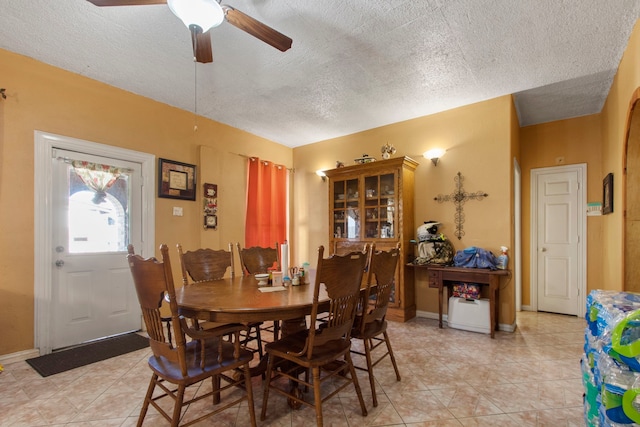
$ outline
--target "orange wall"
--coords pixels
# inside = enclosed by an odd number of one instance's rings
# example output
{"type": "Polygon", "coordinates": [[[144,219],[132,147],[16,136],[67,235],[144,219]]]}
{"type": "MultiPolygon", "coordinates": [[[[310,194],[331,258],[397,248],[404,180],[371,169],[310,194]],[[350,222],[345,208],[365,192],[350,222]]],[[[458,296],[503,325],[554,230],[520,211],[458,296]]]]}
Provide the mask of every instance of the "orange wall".
{"type": "Polygon", "coordinates": [[[523,180],[523,306],[530,303],[530,273],[529,265],[531,228],[529,224],[530,194],[530,172],[532,168],[554,166],[556,157],[564,156],[566,164],[587,163],[587,202],[602,202],[602,179],[611,171],[614,176],[614,213],[603,216],[587,217],[587,290],[601,289],[620,290],[624,289],[623,262],[624,228],[623,224],[624,200],[623,176],[624,168],[624,151],[630,106],[634,93],[640,85],[640,27],[637,23],[629,41],[603,109],[600,114],[521,128],[521,145],[523,180]]]}
{"type": "Polygon", "coordinates": [[[193,131],[194,118],[193,114],[0,49],[0,66],[1,86],[6,88],[7,100],[0,99],[0,221],[3,237],[0,243],[0,299],[4,301],[0,316],[0,324],[4,325],[0,341],[0,355],[31,349],[34,345],[34,196],[34,130],[42,131],[145,152],[161,157],[198,165],[200,177],[219,186],[219,229],[204,231],[202,224],[202,200],[199,193],[195,202],[169,199],[156,199],[156,244],[165,243],[172,249],[179,242],[186,248],[209,247],[215,248],[226,247],[229,241],[244,243],[244,217],[245,159],[236,154],[257,156],[292,167],[292,149],[228,126],[202,118],[198,118],[198,132],[193,131]],[[183,207],[184,217],[173,217],[172,206],[183,207]]]}
{"type": "MultiPolygon", "coordinates": [[[[624,153],[626,143],[630,106],[635,91],[640,87],[640,24],[637,23],[632,34],[622,59],[608,97],[602,112],[603,120],[603,155],[601,163],[603,177],[611,171],[614,176],[614,212],[603,218],[602,242],[606,250],[602,253],[603,275],[602,288],[620,290],[624,289],[624,271],[623,267],[624,259],[624,221],[623,189],[624,153]]],[[[634,259],[626,262],[636,262],[634,259]]]]}
{"type": "MultiPolygon", "coordinates": [[[[640,84],[640,31],[634,30],[602,114],[519,129],[510,95],[440,113],[292,149],[219,123],[200,118],[198,132],[193,133],[193,114],[106,85],[0,49],[0,73],[8,98],[0,101],[0,221],[4,235],[0,245],[0,297],[4,301],[0,322],[5,326],[0,341],[0,355],[33,348],[34,325],[33,246],[34,208],[33,131],[38,130],[145,152],[199,166],[200,180],[219,184],[220,198],[219,231],[201,229],[201,202],[156,199],[156,243],[194,247],[225,247],[229,241],[243,241],[244,215],[245,159],[236,154],[256,156],[295,168],[291,186],[291,242],[293,263],[314,262],[318,245],[328,244],[328,188],[315,174],[315,170],[333,168],[337,159],[349,164],[364,153],[380,158],[380,147],[387,142],[397,147],[397,155],[408,155],[421,163],[416,172],[415,222],[434,219],[443,223],[441,231],[451,239],[457,249],[478,245],[497,252],[501,245],[513,245],[513,158],[517,158],[522,168],[523,260],[523,305],[528,304],[529,175],[531,168],[553,165],[556,157],[565,156],[565,163],[588,163],[588,201],[600,200],[601,180],[608,171],[621,177],[626,123],[630,97],[640,84]],[[454,204],[434,202],[435,195],[453,193],[455,173],[462,172],[466,192],[485,191],[490,196],[483,200],[465,203],[464,237],[459,241],[454,234],[454,204]],[[435,147],[448,149],[436,168],[420,154],[435,147]],[[183,206],[184,217],[171,217],[172,206],[183,206]]],[[[588,220],[588,288],[622,289],[622,209],[616,209],[614,214],[588,220]]],[[[416,283],[418,311],[437,312],[436,291],[427,288],[427,280],[418,273],[416,283]]],[[[500,293],[501,324],[514,323],[513,279],[500,293]]],[[[614,194],[622,194],[621,179],[615,180],[614,194]]]]}
{"type": "MultiPolygon", "coordinates": [[[[334,168],[337,159],[348,165],[364,153],[381,159],[380,147],[388,142],[397,148],[396,156],[406,155],[420,162],[415,174],[415,226],[426,220],[437,220],[443,224],[440,229],[452,242],[457,250],[472,246],[484,247],[497,253],[502,245],[510,246],[512,242],[512,168],[513,108],[510,95],[499,98],[342,137],[316,143],[294,149],[295,178],[294,183],[294,202],[296,214],[292,228],[296,233],[298,261],[314,260],[318,245],[328,245],[328,185],[315,175],[316,170],[334,168]],[[483,191],[489,194],[483,201],[468,201],[464,206],[465,221],[463,230],[465,234],[460,241],[455,236],[454,203],[437,203],[433,198],[439,194],[451,194],[455,189],[454,177],[460,171],[464,178],[464,189],[468,192],[483,191]],[[421,154],[436,146],[447,150],[436,167],[421,154]]],[[[417,310],[437,313],[437,290],[429,289],[426,274],[419,272],[416,276],[417,310]]],[[[500,322],[511,324],[515,319],[513,292],[513,283],[509,283],[501,293],[500,300],[501,307],[500,322]]]]}
{"type": "MultiPolygon", "coordinates": [[[[602,202],[602,181],[604,175],[600,165],[602,157],[602,124],[600,115],[591,115],[578,118],[525,127],[520,130],[520,138],[522,181],[522,254],[523,261],[522,274],[522,303],[524,307],[531,303],[530,295],[531,219],[531,169],[556,166],[556,158],[563,157],[565,165],[587,163],[587,202],[602,202]]],[[[601,264],[603,249],[601,243],[603,216],[588,216],[587,221],[587,291],[600,287],[603,278],[601,264]]]]}

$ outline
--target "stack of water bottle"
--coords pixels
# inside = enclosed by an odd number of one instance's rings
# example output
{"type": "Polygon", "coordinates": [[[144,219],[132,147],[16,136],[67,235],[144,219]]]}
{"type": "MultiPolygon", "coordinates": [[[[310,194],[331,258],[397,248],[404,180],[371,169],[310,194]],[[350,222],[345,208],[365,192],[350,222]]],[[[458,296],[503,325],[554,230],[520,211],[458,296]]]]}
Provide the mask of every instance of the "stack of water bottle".
{"type": "Polygon", "coordinates": [[[613,291],[595,290],[587,296],[587,303],[584,353],[581,361],[584,390],[584,409],[586,425],[602,427],[640,426],[640,294],[613,291]]]}

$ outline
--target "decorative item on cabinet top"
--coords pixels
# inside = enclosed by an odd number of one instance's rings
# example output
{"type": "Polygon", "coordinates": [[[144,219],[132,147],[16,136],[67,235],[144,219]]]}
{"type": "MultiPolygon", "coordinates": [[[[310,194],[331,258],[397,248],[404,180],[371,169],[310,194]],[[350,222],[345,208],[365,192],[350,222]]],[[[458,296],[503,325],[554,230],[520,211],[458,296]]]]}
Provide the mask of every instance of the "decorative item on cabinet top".
{"type": "Polygon", "coordinates": [[[391,144],[387,143],[381,147],[381,151],[383,159],[389,159],[392,155],[396,153],[396,148],[391,144]]]}
{"type": "Polygon", "coordinates": [[[376,159],[372,157],[365,153],[365,154],[362,155],[362,157],[354,159],[355,164],[363,164],[367,163],[374,162],[376,159]]]}

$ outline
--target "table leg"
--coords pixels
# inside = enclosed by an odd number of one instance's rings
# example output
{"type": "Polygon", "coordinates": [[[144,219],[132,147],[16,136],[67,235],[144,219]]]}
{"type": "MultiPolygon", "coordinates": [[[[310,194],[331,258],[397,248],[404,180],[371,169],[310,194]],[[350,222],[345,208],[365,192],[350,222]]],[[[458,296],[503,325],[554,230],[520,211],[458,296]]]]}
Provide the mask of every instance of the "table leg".
{"type": "Polygon", "coordinates": [[[492,339],[495,338],[495,330],[498,329],[498,309],[499,305],[498,301],[499,277],[490,277],[490,323],[491,331],[490,335],[492,339]]]}
{"type": "Polygon", "coordinates": [[[442,319],[443,315],[443,283],[441,279],[439,279],[438,293],[439,297],[438,299],[439,301],[439,328],[443,328],[443,323],[442,319]]]}
{"type": "Polygon", "coordinates": [[[280,332],[283,338],[284,337],[300,331],[307,329],[306,318],[300,318],[296,319],[291,319],[282,321],[280,328],[280,332]]]}
{"type": "MultiPolygon", "coordinates": [[[[291,334],[307,329],[306,318],[301,318],[285,320],[281,321],[280,330],[281,336],[285,337],[291,334]]],[[[303,391],[296,382],[291,380],[290,383],[290,392],[300,398],[302,398],[303,391]]],[[[287,400],[288,406],[294,409],[299,409],[302,405],[298,402],[289,398],[287,400]]],[[[259,365],[262,365],[264,361],[264,369],[266,372],[267,364],[267,358],[265,354],[264,360],[259,365]]],[[[304,369],[301,369],[297,375],[304,373],[304,369]]],[[[285,369],[289,369],[286,366],[285,369]]]]}
{"type": "Polygon", "coordinates": [[[260,359],[260,360],[258,364],[254,366],[250,366],[249,370],[251,377],[264,375],[266,373],[267,367],[268,358],[266,354],[264,354],[260,359]]]}

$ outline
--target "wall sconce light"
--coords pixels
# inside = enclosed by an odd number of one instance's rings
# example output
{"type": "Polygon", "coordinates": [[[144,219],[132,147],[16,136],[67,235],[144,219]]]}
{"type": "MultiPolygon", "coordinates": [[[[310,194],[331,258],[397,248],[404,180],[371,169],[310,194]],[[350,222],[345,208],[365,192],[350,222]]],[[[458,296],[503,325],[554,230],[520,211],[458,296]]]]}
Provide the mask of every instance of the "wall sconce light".
{"type": "Polygon", "coordinates": [[[444,149],[435,148],[428,151],[423,154],[424,157],[431,160],[433,162],[434,166],[437,166],[437,164],[440,158],[444,155],[445,151],[444,149]]]}
{"type": "Polygon", "coordinates": [[[322,170],[317,170],[316,173],[320,178],[321,176],[322,181],[325,182],[327,178],[325,172],[322,170]]]}

